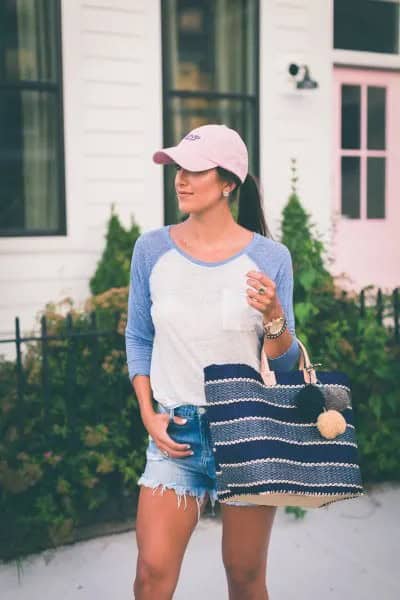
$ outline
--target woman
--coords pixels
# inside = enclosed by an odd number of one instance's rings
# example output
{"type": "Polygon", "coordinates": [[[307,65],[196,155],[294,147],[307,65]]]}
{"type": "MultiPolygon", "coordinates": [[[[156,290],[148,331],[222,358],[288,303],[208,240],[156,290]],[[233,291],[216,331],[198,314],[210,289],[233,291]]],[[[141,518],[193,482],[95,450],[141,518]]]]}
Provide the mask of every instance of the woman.
{"type": "MultiPolygon", "coordinates": [[[[136,600],[167,600],[173,596],[186,546],[209,497],[213,508],[217,498],[215,466],[206,417],[203,369],[208,364],[230,362],[248,363],[259,371],[262,343],[272,369],[291,369],[298,362],[299,348],[295,334],[293,310],[293,280],[291,256],[286,246],[271,239],[264,219],[260,195],[254,179],[248,173],[248,155],[246,146],[239,134],[225,125],[209,124],[193,130],[174,147],[162,149],[153,155],[153,161],[160,164],[175,164],[175,187],[180,210],[188,215],[186,221],[145,232],[136,241],[132,255],[126,345],[129,375],[139,403],[142,420],[149,435],[145,469],[138,482],[140,486],[136,526],[138,557],[134,591],[136,600]],[[238,222],[233,217],[229,206],[239,193],[238,222]]],[[[266,578],[267,551],[276,507],[232,502],[221,504],[222,528],[222,556],[227,578],[230,600],[267,599],[266,578]]]]}

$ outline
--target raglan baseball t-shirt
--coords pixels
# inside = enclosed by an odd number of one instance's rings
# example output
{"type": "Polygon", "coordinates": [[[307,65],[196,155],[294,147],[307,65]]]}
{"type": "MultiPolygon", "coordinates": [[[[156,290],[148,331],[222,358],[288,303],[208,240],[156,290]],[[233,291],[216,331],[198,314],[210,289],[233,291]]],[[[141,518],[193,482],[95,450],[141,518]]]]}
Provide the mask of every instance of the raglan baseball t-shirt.
{"type": "Polygon", "coordinates": [[[293,307],[293,275],[291,255],[286,245],[254,232],[253,238],[241,251],[225,260],[209,262],[196,259],[178,247],[170,234],[170,224],[142,233],[137,239],[132,253],[127,322],[125,334],[127,362],[130,381],[136,374],[149,375],[154,399],[170,408],[185,404],[206,405],[203,368],[209,364],[236,363],[248,364],[259,371],[263,340],[262,313],[247,303],[247,271],[252,270],[261,271],[275,281],[277,293],[293,337],[290,347],[280,356],[268,359],[271,370],[290,370],[297,365],[300,350],[295,334],[293,307]]]}

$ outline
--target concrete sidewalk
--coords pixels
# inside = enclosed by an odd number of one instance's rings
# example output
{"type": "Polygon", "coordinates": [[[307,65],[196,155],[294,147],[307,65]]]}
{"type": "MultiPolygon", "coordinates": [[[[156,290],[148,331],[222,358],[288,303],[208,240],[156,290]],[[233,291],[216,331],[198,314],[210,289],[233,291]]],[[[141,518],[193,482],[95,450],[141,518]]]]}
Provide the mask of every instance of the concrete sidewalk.
{"type": "MultiPolygon", "coordinates": [[[[269,551],[268,584],[271,600],[311,600],[315,599],[348,600],[398,600],[400,596],[400,485],[385,484],[369,490],[367,496],[336,503],[320,509],[309,509],[304,519],[297,520],[284,512],[283,508],[278,509],[273,528],[269,551]]],[[[0,587],[2,600],[77,600],[132,600],[132,588],[137,554],[135,532],[131,531],[82,542],[30,557],[23,562],[23,571],[19,583],[15,564],[0,565],[0,587]]],[[[228,598],[225,576],[221,555],[221,538],[222,528],[220,520],[208,516],[202,518],[189,542],[174,600],[224,600],[228,598]]]]}

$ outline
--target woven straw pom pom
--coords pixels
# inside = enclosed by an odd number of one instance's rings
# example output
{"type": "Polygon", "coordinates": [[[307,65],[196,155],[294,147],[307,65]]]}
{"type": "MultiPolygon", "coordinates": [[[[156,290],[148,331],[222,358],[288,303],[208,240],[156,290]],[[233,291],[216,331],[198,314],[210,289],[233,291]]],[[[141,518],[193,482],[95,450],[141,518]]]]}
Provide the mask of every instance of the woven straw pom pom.
{"type": "Polygon", "coordinates": [[[317,422],[317,427],[319,431],[322,436],[328,439],[333,439],[339,435],[345,432],[346,428],[346,422],[342,414],[335,410],[328,410],[319,415],[317,422]]]}
{"type": "Polygon", "coordinates": [[[351,406],[348,390],[338,386],[326,386],[324,392],[326,400],[325,406],[328,410],[331,409],[339,411],[342,411],[351,406]]]}
{"type": "Polygon", "coordinates": [[[319,414],[324,410],[325,404],[325,399],[324,395],[317,385],[307,384],[295,395],[294,401],[303,419],[310,421],[315,422],[319,414]]]}

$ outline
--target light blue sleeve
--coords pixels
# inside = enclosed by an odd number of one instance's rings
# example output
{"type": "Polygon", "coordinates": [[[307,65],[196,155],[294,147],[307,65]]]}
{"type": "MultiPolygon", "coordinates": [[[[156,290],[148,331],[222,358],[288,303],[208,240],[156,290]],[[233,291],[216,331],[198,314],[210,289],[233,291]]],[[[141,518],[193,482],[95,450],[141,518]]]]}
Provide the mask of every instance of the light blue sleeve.
{"type": "Polygon", "coordinates": [[[125,340],[128,370],[131,382],[133,377],[138,374],[149,376],[154,336],[154,327],[150,311],[151,307],[151,302],[149,284],[149,273],[148,262],[145,250],[145,241],[142,233],[137,239],[133,249],[131,262],[128,305],[127,324],[125,330],[125,340]]]}
{"type": "Polygon", "coordinates": [[[283,260],[277,274],[276,283],[276,291],[278,296],[287,320],[287,327],[293,337],[292,343],[284,353],[274,358],[267,357],[271,370],[282,370],[287,371],[297,367],[300,354],[300,349],[295,332],[295,324],[293,304],[293,268],[291,255],[289,250],[286,246],[282,244],[283,250],[283,260]]]}

